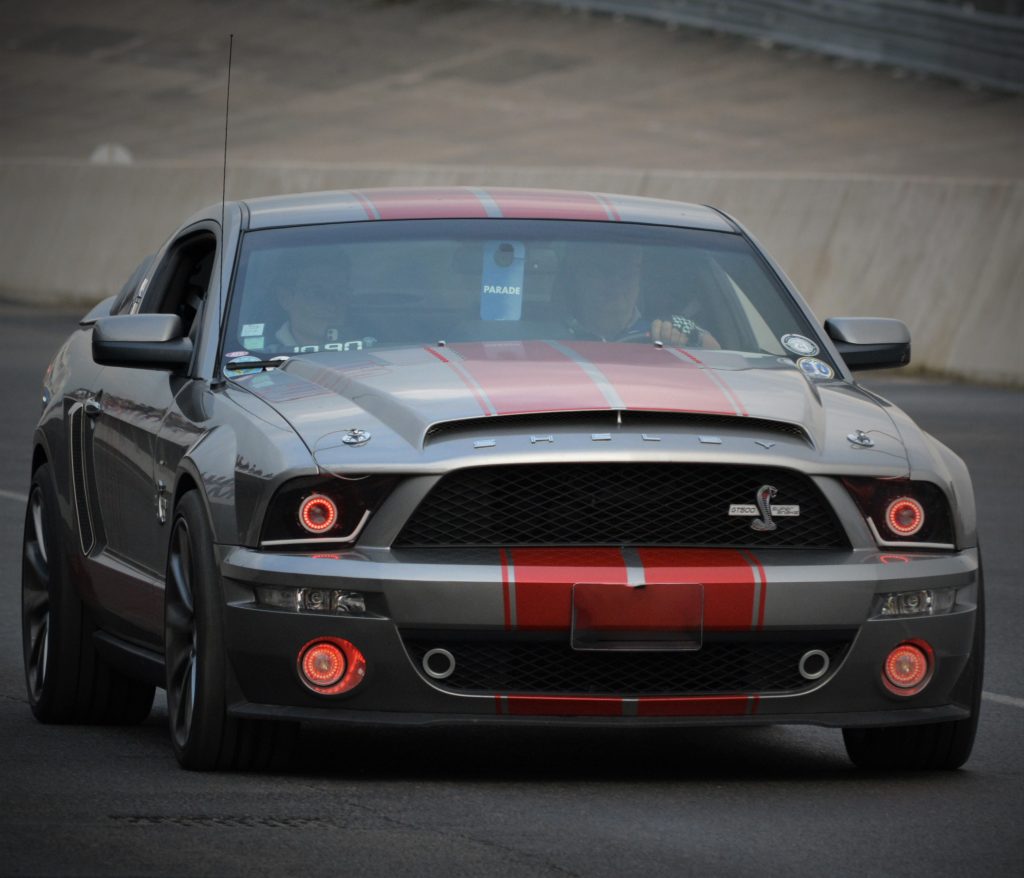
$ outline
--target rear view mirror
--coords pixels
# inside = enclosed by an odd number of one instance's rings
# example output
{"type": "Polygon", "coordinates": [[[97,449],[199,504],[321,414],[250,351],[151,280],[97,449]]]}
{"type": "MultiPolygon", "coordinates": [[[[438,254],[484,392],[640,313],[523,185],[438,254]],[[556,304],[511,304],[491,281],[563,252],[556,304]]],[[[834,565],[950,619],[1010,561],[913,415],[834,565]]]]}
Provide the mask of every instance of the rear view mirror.
{"type": "Polygon", "coordinates": [[[171,371],[187,365],[191,359],[193,347],[191,340],[184,336],[184,328],[180,317],[175,314],[138,314],[98,318],[93,326],[92,351],[94,362],[104,365],[166,370],[171,371]]]}
{"type": "Polygon", "coordinates": [[[909,330],[902,321],[884,318],[841,317],[826,319],[824,327],[830,339],[834,342],[839,353],[851,371],[900,367],[910,363],[911,343],[909,330]]]}

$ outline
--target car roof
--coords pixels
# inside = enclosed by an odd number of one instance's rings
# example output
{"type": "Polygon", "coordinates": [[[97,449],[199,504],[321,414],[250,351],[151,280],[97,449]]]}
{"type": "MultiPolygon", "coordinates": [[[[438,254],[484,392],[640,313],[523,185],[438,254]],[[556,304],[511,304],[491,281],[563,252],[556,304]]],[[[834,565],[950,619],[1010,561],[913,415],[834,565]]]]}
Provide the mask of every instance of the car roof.
{"type": "Polygon", "coordinates": [[[706,206],[660,199],[576,191],[487,187],[425,187],[421,188],[387,188],[318,192],[245,199],[244,204],[249,208],[249,229],[328,223],[413,219],[501,218],[571,220],[657,224],[735,233],[736,227],[718,211],[706,206]]]}

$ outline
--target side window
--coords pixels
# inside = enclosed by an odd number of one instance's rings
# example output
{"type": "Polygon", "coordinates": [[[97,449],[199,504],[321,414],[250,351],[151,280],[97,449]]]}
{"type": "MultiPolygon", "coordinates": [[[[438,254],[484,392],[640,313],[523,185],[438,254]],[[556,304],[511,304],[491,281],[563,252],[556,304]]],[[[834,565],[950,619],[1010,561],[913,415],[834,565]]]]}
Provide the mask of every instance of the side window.
{"type": "Polygon", "coordinates": [[[140,309],[141,313],[178,314],[181,318],[186,334],[192,334],[197,316],[207,291],[216,250],[216,239],[212,232],[204,231],[188,235],[175,242],[167,252],[154,274],[140,309]]]}
{"type": "Polygon", "coordinates": [[[119,292],[110,312],[113,315],[125,314],[129,312],[132,304],[141,282],[152,263],[154,255],[150,253],[137,267],[119,292]]]}

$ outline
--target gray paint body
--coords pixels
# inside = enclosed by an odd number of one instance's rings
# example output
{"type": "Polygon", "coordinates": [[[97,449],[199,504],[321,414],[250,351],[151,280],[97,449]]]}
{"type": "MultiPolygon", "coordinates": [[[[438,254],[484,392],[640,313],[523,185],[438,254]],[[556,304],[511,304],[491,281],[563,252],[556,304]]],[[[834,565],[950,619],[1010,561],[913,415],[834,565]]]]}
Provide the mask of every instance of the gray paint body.
{"type": "MultiPolygon", "coordinates": [[[[840,367],[836,380],[813,383],[791,364],[704,351],[701,371],[744,406],[748,415],[712,428],[721,443],[701,443],[709,428],[675,415],[642,430],[659,434],[659,443],[645,442],[636,428],[615,429],[609,441],[593,442],[591,434],[608,430],[608,412],[589,412],[539,428],[502,417],[480,425],[481,409],[463,383],[421,349],[380,352],[375,374],[347,375],[344,357],[328,353],[293,359],[283,369],[226,381],[217,369],[219,331],[241,234],[249,228],[365,220],[359,200],[344,192],[226,204],[222,236],[220,204],[195,215],[167,244],[194,230],[211,231],[220,241],[190,369],[184,374],[97,366],[91,358],[91,322],[106,312],[97,307],[58,352],[49,371],[35,447],[55,468],[68,544],[76,551],[78,524],[69,466],[68,410],[92,398],[103,407],[84,429],[89,506],[96,521],[97,543],[81,560],[76,582],[99,624],[115,638],[162,653],[163,577],[173,505],[185,489],[200,490],[218,549],[229,609],[225,634],[232,658],[234,713],[357,720],[366,715],[406,722],[495,717],[494,695],[453,694],[421,674],[402,645],[400,627],[504,629],[506,574],[499,550],[395,550],[390,547],[409,514],[445,472],[485,464],[670,461],[770,465],[809,473],[833,507],[852,546],[849,550],[758,550],[766,596],[761,633],[845,629],[857,634],[841,665],[801,694],[760,697],[757,717],[851,725],[963,717],[969,700],[960,677],[971,651],[979,574],[973,492],[964,463],[892,405],[859,387],[785,275],[765,256],[799,306],[819,328],[819,344],[840,367]],[[262,521],[274,492],[289,479],[318,474],[394,473],[404,477],[352,546],[331,559],[310,557],[315,545],[287,555],[258,549],[262,521]],[[908,478],[937,484],[952,505],[956,547],[946,552],[905,552],[907,563],[890,564],[840,480],[844,476],[908,478]],[[299,685],[294,670],[296,646],[320,634],[342,636],[360,645],[371,667],[366,682],[348,697],[325,701],[299,685]],[[380,596],[384,618],[325,617],[262,608],[254,602],[254,584],[343,588],[380,596]],[[935,676],[926,691],[908,703],[888,695],[877,679],[887,650],[909,638],[927,638],[939,656],[935,676]],[[876,594],[939,587],[959,588],[957,608],[947,616],[867,621],[876,594]],[[807,439],[764,429],[755,419],[803,426],[807,439]],[[341,431],[355,427],[371,432],[373,439],[360,447],[340,442],[341,431]],[[859,429],[872,435],[874,446],[861,448],[846,437],[859,429]],[[466,428],[430,436],[431,426],[466,420],[466,428]],[[538,431],[553,436],[553,442],[530,442],[538,431]],[[480,438],[495,440],[491,448],[474,447],[480,438]],[[168,518],[158,517],[163,497],[168,518]]],[[[704,207],[630,198],[622,219],[746,233],[728,217],[704,207]]],[[[747,715],[650,718],[650,722],[746,722],[747,715]]],[[[131,302],[130,313],[138,313],[161,250],[131,302]]],[[[664,351],[666,374],[681,367],[664,351]]]]}

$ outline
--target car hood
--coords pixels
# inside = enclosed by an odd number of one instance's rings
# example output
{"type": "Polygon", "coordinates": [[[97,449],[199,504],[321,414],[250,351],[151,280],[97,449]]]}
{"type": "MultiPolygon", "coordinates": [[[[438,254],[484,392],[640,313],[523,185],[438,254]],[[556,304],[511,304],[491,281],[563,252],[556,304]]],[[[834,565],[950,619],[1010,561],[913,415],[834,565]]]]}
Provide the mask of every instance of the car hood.
{"type": "MultiPolygon", "coordinates": [[[[700,358],[681,350],[634,344],[524,341],[475,343],[309,354],[291,359],[284,367],[236,379],[286,417],[325,468],[405,468],[451,457],[445,437],[460,436],[465,446],[527,423],[535,434],[567,421],[554,415],[577,411],[583,420],[602,418],[612,424],[610,412],[662,413],[664,421],[708,439],[741,435],[800,459],[804,465],[828,461],[829,467],[856,471],[864,467],[898,476],[907,472],[907,455],[886,403],[847,381],[812,381],[787,358],[701,351],[700,358]],[[848,438],[861,430],[872,444],[861,445],[848,438]],[[352,441],[351,429],[371,434],[367,442],[352,441]],[[552,414],[551,422],[517,416],[552,414]]],[[[706,452],[728,453],[729,442],[708,442],[706,452]]],[[[557,455],[556,448],[536,449],[557,455]]],[[[663,423],[649,414],[648,423],[663,423]]]]}

